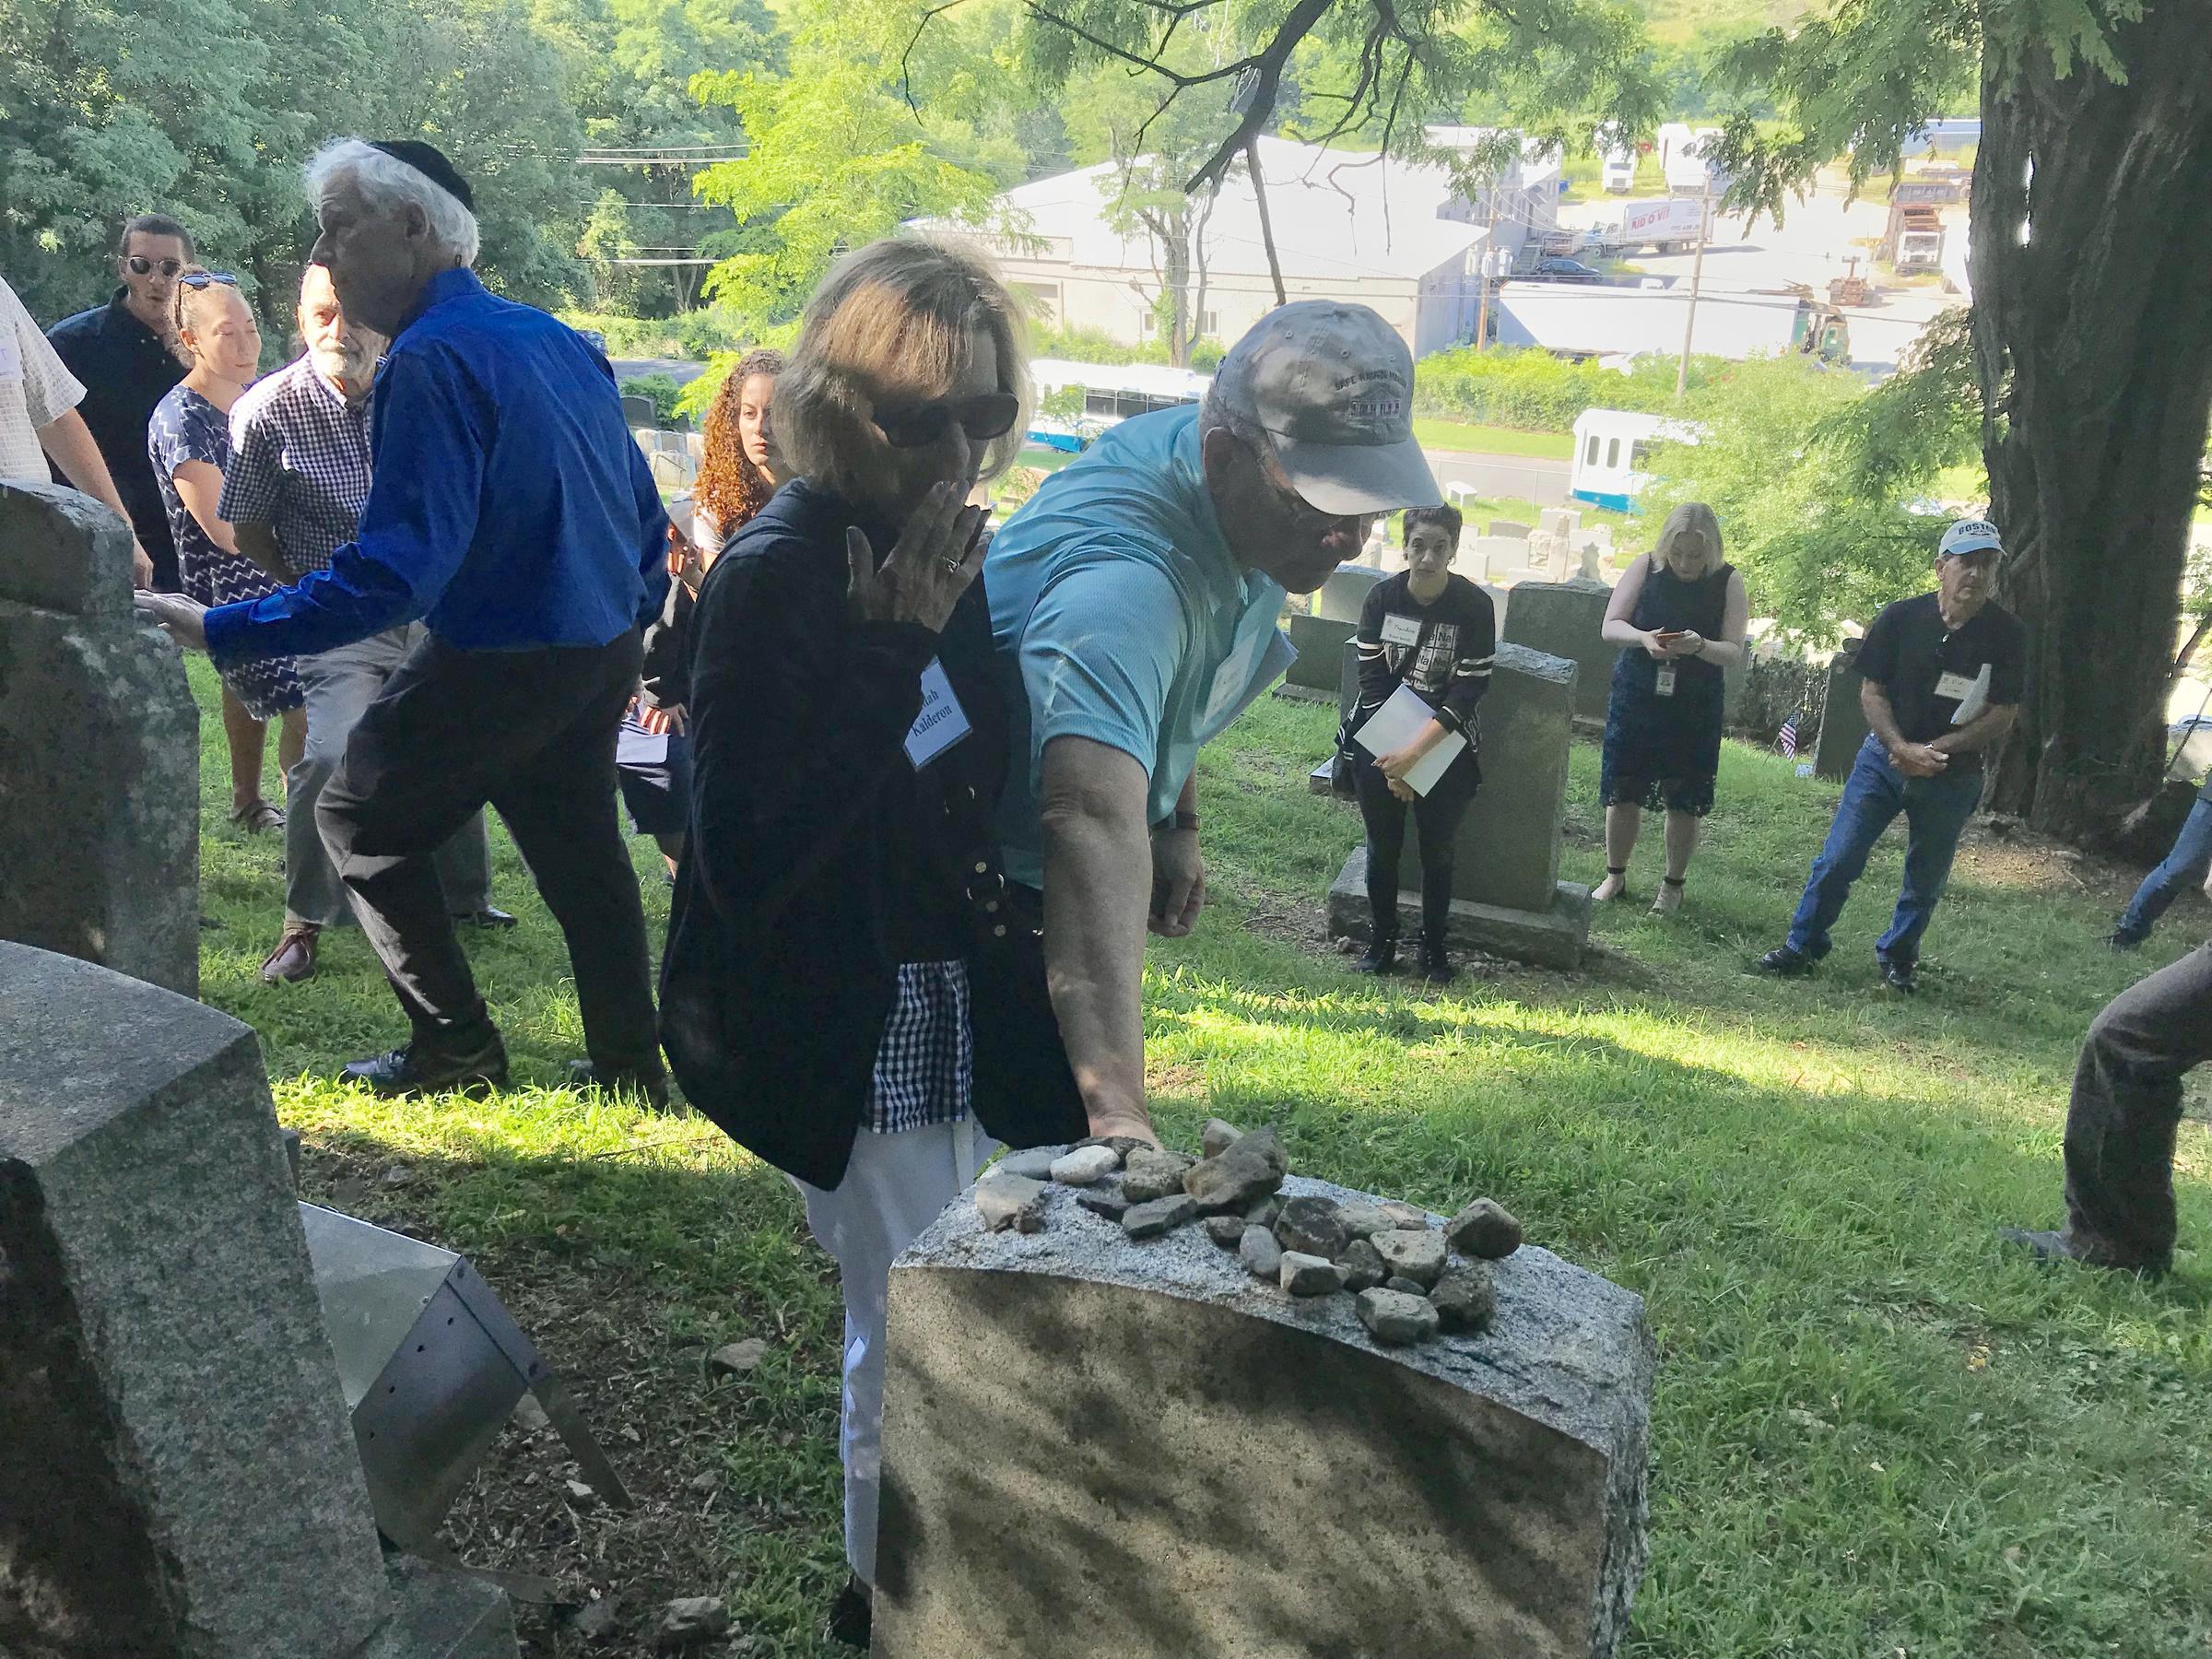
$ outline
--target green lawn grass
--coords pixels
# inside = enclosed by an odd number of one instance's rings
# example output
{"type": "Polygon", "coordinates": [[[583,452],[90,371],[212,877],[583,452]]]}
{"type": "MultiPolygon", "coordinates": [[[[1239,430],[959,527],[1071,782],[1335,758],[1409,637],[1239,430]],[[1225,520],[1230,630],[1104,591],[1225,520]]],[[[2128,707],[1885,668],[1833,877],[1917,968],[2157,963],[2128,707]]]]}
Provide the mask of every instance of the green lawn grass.
{"type": "MultiPolygon", "coordinates": [[[[1200,760],[1213,901],[1193,938],[1154,945],[1146,979],[1148,1062],[1163,1131],[1189,1144],[1206,1114],[1278,1125],[1300,1170],[1445,1209],[1487,1192],[1521,1216],[1533,1240],[1644,1294],[1661,1353],[1653,1421],[1652,1556],[1626,1651],[1637,1659],[2161,1658],[2212,1653],[2212,1147],[2194,1122],[2180,1139],[2180,1265],[2162,1286],[2034,1268],[1995,1245],[1995,1226],[2060,1218],[2059,1134],[2075,1044],[2099,1005],[2204,934],[2202,901],[2186,899],[2140,956],[2112,959],[2095,941],[2123,893],[2114,875],[1996,843],[1969,849],[1926,945],[1927,992],[1914,1001],[1882,994],[1869,951],[1898,886],[1900,847],[1879,850],[1821,975],[1782,986],[1744,971],[1779,935],[1838,791],[1733,743],[1682,914],[1661,922],[1634,903],[1603,911],[1587,973],[1489,969],[1441,994],[1358,978],[1316,941],[1319,897],[1359,833],[1355,812],[1302,789],[1330,738],[1329,711],[1265,699],[1200,760]]],[[[580,1038],[557,935],[497,830],[499,897],[524,926],[470,946],[514,1055],[519,1086],[490,1102],[379,1103],[323,1080],[337,1062],[396,1039],[396,1011],[357,934],[334,937],[316,982],[272,991],[253,973],[277,924],[277,847],[221,824],[225,772],[205,663],[194,663],[205,741],[206,997],[259,1028],[283,1118],[305,1130],[310,1195],[354,1179],[350,1208],[472,1253],[575,1388],[620,1460],[636,1464],[651,1523],[559,1510],[556,1477],[471,1495],[453,1531],[465,1555],[600,1582],[630,1571],[626,1594],[725,1594],[756,1654],[829,1654],[815,1630],[838,1577],[835,1289],[787,1183],[696,1121],[602,1103],[552,1087],[580,1038]],[[707,1379],[704,1353],[746,1334],[771,1339],[771,1359],[744,1385],[707,1379]]],[[[1598,877],[1594,748],[1574,749],[1563,877],[1598,877]]],[[[533,1653],[644,1652],[540,1633],[533,1653]]],[[[657,931],[665,893],[643,842],[636,860],[657,931]]],[[[1657,878],[1649,844],[1632,879],[1641,899],[1657,878]]]]}
{"type": "Polygon", "coordinates": [[[1570,433],[1537,432],[1502,427],[1418,417],[1413,423],[1417,440],[1425,449],[1560,459],[1571,458],[1573,439],[1570,433]]]}

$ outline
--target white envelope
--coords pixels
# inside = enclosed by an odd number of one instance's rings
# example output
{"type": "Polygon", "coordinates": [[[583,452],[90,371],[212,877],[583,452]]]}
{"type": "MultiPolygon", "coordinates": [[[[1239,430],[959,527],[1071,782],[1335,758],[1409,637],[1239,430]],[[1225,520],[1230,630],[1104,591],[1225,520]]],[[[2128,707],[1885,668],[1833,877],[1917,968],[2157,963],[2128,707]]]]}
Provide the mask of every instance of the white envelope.
{"type": "MultiPolygon", "coordinates": [[[[1434,712],[1418,694],[1401,683],[1394,694],[1372,713],[1355,735],[1358,742],[1377,757],[1395,751],[1412,740],[1434,717],[1434,712]]],[[[1449,733],[1407,772],[1404,781],[1417,794],[1425,795],[1467,745],[1464,734],[1449,733]]]]}

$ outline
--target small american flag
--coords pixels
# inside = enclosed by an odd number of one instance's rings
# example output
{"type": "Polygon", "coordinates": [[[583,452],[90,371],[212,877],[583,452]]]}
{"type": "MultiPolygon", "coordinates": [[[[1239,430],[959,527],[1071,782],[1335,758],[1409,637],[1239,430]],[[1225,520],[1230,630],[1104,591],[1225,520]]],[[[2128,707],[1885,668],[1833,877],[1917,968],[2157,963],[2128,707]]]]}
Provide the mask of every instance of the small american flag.
{"type": "Polygon", "coordinates": [[[1797,751],[1798,743],[1796,716],[1793,714],[1783,725],[1778,735],[1778,743],[1782,755],[1786,759],[1794,759],[1797,751]]]}

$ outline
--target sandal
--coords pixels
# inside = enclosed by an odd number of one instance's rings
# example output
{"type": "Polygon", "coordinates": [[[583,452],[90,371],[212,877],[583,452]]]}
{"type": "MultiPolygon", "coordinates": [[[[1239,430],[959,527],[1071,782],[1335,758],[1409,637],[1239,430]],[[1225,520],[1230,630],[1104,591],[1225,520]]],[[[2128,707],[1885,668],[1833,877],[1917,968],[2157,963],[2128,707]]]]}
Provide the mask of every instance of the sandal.
{"type": "Polygon", "coordinates": [[[1625,879],[1626,866],[1608,866],[1606,868],[1606,878],[1593,893],[1593,899],[1600,903],[1623,900],[1629,897],[1625,879]]]}
{"type": "Polygon", "coordinates": [[[1662,877],[1662,885],[1651,907],[1650,913],[1656,915],[1672,914],[1679,909],[1682,900],[1684,877],[1662,877]]]}
{"type": "Polygon", "coordinates": [[[229,816],[229,822],[239,826],[249,835],[284,828],[287,821],[284,810],[259,797],[253,801],[233,809],[229,816]]]}

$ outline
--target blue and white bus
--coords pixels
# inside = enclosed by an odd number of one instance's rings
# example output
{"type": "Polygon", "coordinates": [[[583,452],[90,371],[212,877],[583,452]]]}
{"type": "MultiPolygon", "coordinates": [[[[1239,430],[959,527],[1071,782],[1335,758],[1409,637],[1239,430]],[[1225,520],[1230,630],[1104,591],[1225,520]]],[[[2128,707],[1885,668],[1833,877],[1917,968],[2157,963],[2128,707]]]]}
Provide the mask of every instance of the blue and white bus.
{"type": "Polygon", "coordinates": [[[1697,442],[1696,425],[1645,413],[1593,407],[1577,418],[1573,429],[1574,446],[1570,489],[1571,498],[1620,512],[1635,512],[1635,499],[1650,479],[1645,465],[1653,443],[1660,441],[1697,442]]]}

